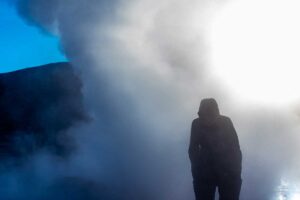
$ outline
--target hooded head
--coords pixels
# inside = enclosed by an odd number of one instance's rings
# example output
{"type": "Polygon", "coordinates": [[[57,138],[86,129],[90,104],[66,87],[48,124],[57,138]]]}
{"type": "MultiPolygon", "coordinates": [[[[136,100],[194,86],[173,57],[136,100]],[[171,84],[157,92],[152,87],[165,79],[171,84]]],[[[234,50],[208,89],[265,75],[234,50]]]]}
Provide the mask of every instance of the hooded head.
{"type": "Polygon", "coordinates": [[[198,113],[199,117],[200,120],[203,125],[207,125],[208,126],[213,125],[218,116],[220,115],[218,105],[215,99],[211,98],[205,98],[207,99],[202,99],[202,101],[201,101],[198,113]]]}

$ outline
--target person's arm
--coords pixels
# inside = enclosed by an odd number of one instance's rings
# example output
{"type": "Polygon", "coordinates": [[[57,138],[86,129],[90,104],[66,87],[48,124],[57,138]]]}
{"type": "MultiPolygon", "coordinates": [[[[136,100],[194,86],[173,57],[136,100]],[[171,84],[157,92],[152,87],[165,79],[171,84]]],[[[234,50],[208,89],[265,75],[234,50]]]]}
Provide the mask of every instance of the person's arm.
{"type": "Polygon", "coordinates": [[[232,122],[230,118],[228,121],[228,125],[230,136],[231,134],[231,139],[232,147],[236,149],[239,149],[240,151],[240,146],[238,137],[236,131],[232,122]]]}
{"type": "Polygon", "coordinates": [[[189,151],[188,149],[189,156],[192,166],[197,164],[197,163],[199,159],[199,143],[197,133],[196,120],[194,120],[191,127],[191,134],[190,138],[189,151]]]}
{"type": "Polygon", "coordinates": [[[232,160],[238,168],[239,173],[241,172],[242,158],[242,153],[240,147],[238,136],[235,129],[233,124],[231,120],[229,118],[228,123],[228,131],[230,135],[230,145],[232,160]]]}

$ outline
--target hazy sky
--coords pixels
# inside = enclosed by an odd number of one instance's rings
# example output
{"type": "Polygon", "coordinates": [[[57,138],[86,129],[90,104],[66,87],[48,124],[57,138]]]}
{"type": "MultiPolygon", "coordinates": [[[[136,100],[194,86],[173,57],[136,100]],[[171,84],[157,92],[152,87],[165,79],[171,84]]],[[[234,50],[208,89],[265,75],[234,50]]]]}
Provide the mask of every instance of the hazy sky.
{"type": "Polygon", "coordinates": [[[1,31],[0,42],[0,72],[6,72],[28,67],[40,65],[52,62],[62,61],[67,60],[60,49],[59,38],[54,36],[49,33],[43,32],[35,27],[28,25],[18,14],[14,7],[10,4],[13,1],[0,1],[0,11],[1,15],[0,20],[1,31]]]}

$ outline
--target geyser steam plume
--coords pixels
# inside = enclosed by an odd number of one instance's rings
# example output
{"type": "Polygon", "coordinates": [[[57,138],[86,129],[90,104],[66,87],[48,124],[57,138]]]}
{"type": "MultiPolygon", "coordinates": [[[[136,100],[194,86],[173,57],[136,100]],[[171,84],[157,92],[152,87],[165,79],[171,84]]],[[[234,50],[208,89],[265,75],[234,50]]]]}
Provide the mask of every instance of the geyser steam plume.
{"type": "MultiPolygon", "coordinates": [[[[286,112],[265,109],[263,106],[254,108],[236,105],[234,99],[224,92],[209,70],[205,36],[204,31],[214,5],[211,1],[189,1],[167,0],[162,2],[157,0],[104,1],[64,0],[47,1],[43,0],[25,0],[18,3],[20,13],[29,21],[45,30],[54,32],[61,37],[64,51],[82,77],[84,86],[85,106],[93,120],[90,124],[74,128],[70,132],[76,139],[79,147],[75,155],[65,162],[58,162],[61,169],[57,170],[51,159],[41,160],[38,156],[40,162],[35,162],[37,168],[44,172],[51,171],[57,178],[37,178],[36,182],[41,181],[53,186],[60,177],[70,176],[90,181],[97,187],[102,199],[153,199],[192,199],[193,195],[187,150],[190,123],[196,112],[200,98],[213,95],[220,103],[221,111],[231,116],[240,137],[244,160],[242,199],[252,199],[263,200],[270,199],[275,193],[277,181],[284,176],[298,178],[293,167],[299,166],[299,161],[296,157],[298,148],[294,141],[298,139],[296,133],[298,129],[296,119],[286,112]]],[[[52,197],[57,195],[53,189],[52,197]]]]}

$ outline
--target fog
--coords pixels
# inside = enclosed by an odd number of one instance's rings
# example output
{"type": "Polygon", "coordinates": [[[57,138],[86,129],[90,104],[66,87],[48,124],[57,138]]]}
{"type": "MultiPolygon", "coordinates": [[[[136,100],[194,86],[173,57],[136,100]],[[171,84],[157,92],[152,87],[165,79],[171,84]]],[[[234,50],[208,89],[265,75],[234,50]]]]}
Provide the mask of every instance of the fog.
{"type": "Polygon", "coordinates": [[[92,121],[80,126],[75,126],[69,130],[69,134],[76,140],[77,148],[71,156],[65,159],[56,159],[48,152],[39,152],[25,165],[11,170],[2,176],[4,181],[11,183],[5,193],[9,199],[21,199],[27,197],[37,199],[46,194],[50,198],[64,198],[62,194],[80,194],[75,192],[77,188],[91,199],[116,199],[120,200],[135,199],[193,199],[192,180],[187,152],[191,121],[196,115],[201,98],[214,97],[218,101],[221,113],[231,117],[239,136],[243,155],[243,182],[241,196],[242,200],[252,199],[263,200],[274,198],[281,180],[297,184],[299,180],[298,168],[300,164],[297,154],[299,148],[297,143],[299,127],[298,123],[299,117],[294,107],[277,108],[272,106],[239,102],[210,71],[209,50],[209,43],[205,35],[206,29],[212,17],[217,14],[219,7],[226,3],[221,1],[190,0],[186,1],[172,0],[159,1],[155,0],[105,1],[87,0],[24,0],[17,3],[16,8],[29,24],[37,26],[42,31],[51,32],[61,37],[62,49],[82,79],[83,84],[84,106],[92,121]],[[33,184],[21,184],[30,177],[33,184]],[[53,188],[44,193],[45,188],[53,188]],[[12,190],[18,192],[6,192],[12,190]]]}

